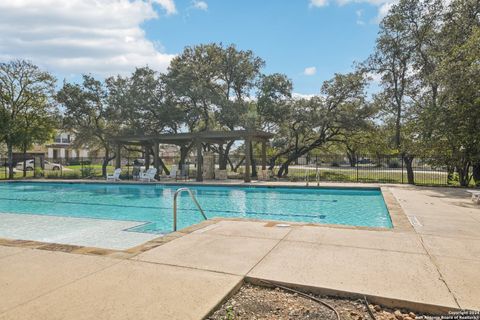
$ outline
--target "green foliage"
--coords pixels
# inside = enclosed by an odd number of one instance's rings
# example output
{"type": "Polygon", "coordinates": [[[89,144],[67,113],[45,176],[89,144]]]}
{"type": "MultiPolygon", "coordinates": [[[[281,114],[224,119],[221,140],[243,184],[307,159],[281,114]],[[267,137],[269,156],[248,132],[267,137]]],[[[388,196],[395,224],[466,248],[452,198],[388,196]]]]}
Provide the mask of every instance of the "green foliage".
{"type": "Polygon", "coordinates": [[[348,131],[354,131],[366,125],[366,121],[372,114],[370,106],[366,101],[365,87],[367,80],[366,74],[361,70],[348,74],[336,74],[334,78],[324,83],[321,90],[322,96],[317,96],[307,99],[294,99],[289,103],[285,122],[280,127],[279,131],[272,144],[278,150],[273,158],[286,157],[277,173],[280,178],[287,171],[289,164],[298,158],[314,150],[326,146],[329,142],[341,141],[343,135],[348,131]]]}
{"type": "Polygon", "coordinates": [[[80,169],[81,175],[83,177],[88,178],[96,176],[96,169],[93,167],[84,167],[80,169]]]}
{"type": "Polygon", "coordinates": [[[43,177],[44,175],[44,170],[43,170],[40,168],[36,167],[34,170],[34,176],[37,177],[43,177]]]}
{"type": "MultiPolygon", "coordinates": [[[[35,143],[42,143],[50,139],[53,130],[55,118],[55,108],[53,107],[51,98],[54,92],[55,78],[50,74],[39,69],[36,65],[24,60],[16,60],[5,63],[0,63],[0,142],[6,142],[10,166],[13,162],[13,148],[18,147],[25,151],[35,143]]],[[[13,178],[13,170],[10,170],[9,179],[13,178]]]]}

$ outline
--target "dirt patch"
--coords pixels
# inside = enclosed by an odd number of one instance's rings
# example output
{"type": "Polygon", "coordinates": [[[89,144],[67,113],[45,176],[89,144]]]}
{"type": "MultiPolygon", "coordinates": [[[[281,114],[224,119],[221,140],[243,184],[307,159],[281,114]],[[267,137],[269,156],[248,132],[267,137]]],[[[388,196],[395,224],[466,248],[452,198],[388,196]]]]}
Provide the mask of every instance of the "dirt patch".
{"type": "MultiPolygon", "coordinates": [[[[297,319],[300,320],[338,320],[334,311],[318,302],[296,293],[289,292],[279,288],[274,289],[245,284],[241,289],[208,318],[211,320],[285,320],[297,319]]],[[[342,320],[373,320],[364,301],[339,298],[312,296],[323,301],[334,308],[339,314],[342,320]]],[[[421,317],[413,313],[402,310],[393,310],[381,307],[377,305],[369,305],[370,308],[377,320],[410,320],[421,317]]]]}

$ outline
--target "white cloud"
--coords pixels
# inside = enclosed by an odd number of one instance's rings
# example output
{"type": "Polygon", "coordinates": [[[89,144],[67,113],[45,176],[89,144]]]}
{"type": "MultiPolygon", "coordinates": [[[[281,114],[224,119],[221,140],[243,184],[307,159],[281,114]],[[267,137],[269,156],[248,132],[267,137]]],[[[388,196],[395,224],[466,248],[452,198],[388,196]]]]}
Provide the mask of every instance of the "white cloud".
{"type": "Polygon", "coordinates": [[[322,7],[328,5],[329,1],[327,0],[310,0],[310,2],[309,6],[312,7],[322,7]]]}
{"type": "MultiPolygon", "coordinates": [[[[147,65],[158,70],[165,70],[174,55],[159,51],[161,44],[152,42],[146,38],[144,30],[139,26],[145,21],[159,18],[152,1],[138,0],[71,0],[67,1],[51,0],[18,0],[14,1],[0,1],[0,60],[20,58],[28,59],[56,73],[64,74],[91,73],[104,76],[115,74],[124,74],[133,70],[135,66],[147,65]]],[[[172,14],[176,12],[175,6],[172,0],[154,0],[154,2],[165,10],[166,14],[172,14]]]]}
{"type": "Polygon", "coordinates": [[[154,0],[154,2],[160,5],[169,15],[177,13],[176,7],[174,1],[172,0],[154,0]]]}
{"type": "Polygon", "coordinates": [[[311,76],[315,75],[317,71],[316,69],[317,68],[313,66],[311,67],[306,67],[304,70],[303,74],[307,76],[311,76]]]}
{"type": "Polygon", "coordinates": [[[204,10],[202,11],[207,11],[208,9],[208,4],[204,1],[200,1],[196,0],[194,1],[193,2],[193,6],[195,9],[204,10]]]}
{"type": "MultiPolygon", "coordinates": [[[[378,7],[378,15],[374,22],[379,22],[382,18],[386,16],[392,5],[398,2],[398,0],[331,0],[340,6],[344,6],[353,3],[364,3],[372,5],[378,7]]],[[[329,0],[310,0],[309,7],[321,7],[325,6],[329,4],[329,0]]],[[[356,19],[358,24],[362,25],[365,24],[364,20],[356,19]]],[[[358,10],[357,12],[357,17],[358,19],[358,10]]],[[[363,11],[362,14],[363,16],[363,11]]]]}
{"type": "Polygon", "coordinates": [[[356,12],[357,19],[356,23],[359,25],[365,25],[365,21],[363,20],[364,10],[362,9],[358,10],[356,12]]]}
{"type": "Polygon", "coordinates": [[[398,2],[398,0],[392,0],[394,1],[389,1],[382,4],[381,5],[378,11],[378,14],[376,20],[378,23],[386,16],[392,7],[392,6],[398,2]]]}

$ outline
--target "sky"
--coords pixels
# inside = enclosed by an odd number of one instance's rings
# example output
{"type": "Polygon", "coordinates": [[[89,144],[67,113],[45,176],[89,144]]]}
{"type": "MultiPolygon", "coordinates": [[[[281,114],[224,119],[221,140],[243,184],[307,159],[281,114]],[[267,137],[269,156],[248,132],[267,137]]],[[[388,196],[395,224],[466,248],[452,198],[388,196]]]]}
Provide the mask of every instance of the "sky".
{"type": "Polygon", "coordinates": [[[318,94],[323,81],[330,79],[336,73],[350,72],[355,61],[362,61],[372,52],[378,30],[378,23],[394,0],[152,0],[0,0],[0,61],[4,62],[12,59],[27,59],[51,72],[61,81],[77,81],[82,73],[89,73],[102,78],[113,75],[130,73],[137,67],[148,65],[158,71],[165,72],[171,59],[181,52],[184,47],[203,43],[220,42],[226,45],[235,44],[239,49],[250,50],[267,62],[263,73],[284,73],[293,81],[295,93],[299,95],[318,94]]]}

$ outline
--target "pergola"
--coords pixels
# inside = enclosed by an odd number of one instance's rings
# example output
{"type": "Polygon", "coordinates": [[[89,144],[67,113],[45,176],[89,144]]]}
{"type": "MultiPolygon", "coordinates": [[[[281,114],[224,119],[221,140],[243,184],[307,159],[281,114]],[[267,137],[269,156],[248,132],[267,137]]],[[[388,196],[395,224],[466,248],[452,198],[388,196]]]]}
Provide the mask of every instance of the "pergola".
{"type": "MultiPolygon", "coordinates": [[[[192,142],[195,144],[197,152],[197,172],[196,181],[203,181],[203,176],[202,167],[203,163],[202,150],[202,143],[223,144],[233,140],[245,140],[245,167],[244,182],[251,182],[251,174],[250,170],[251,164],[251,142],[256,141],[261,142],[262,170],[266,170],[266,144],[274,135],[265,131],[247,130],[235,130],[233,131],[205,131],[193,133],[163,134],[144,136],[146,135],[120,136],[112,137],[110,140],[116,144],[116,160],[115,167],[120,169],[121,163],[121,147],[125,145],[138,145],[146,148],[153,147],[154,161],[154,165],[158,170],[160,165],[159,148],[159,144],[170,144],[182,146],[192,142]]],[[[149,165],[150,160],[148,151],[145,153],[146,163],[149,165]]]]}

